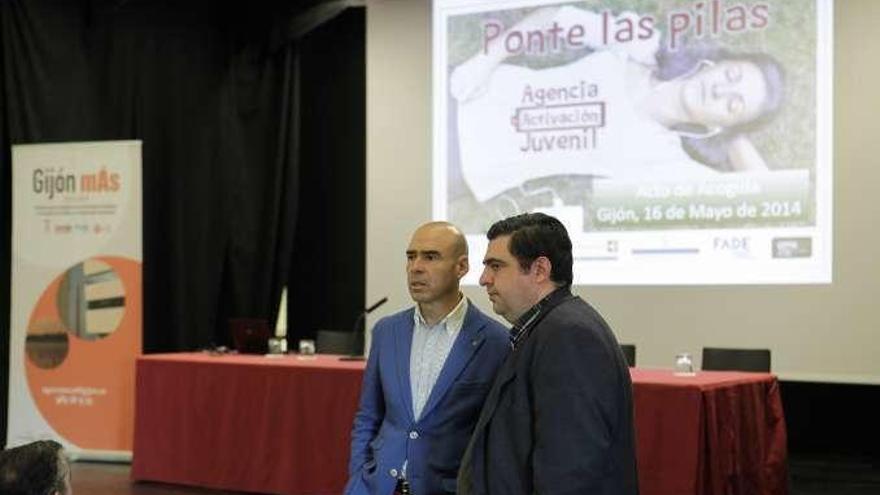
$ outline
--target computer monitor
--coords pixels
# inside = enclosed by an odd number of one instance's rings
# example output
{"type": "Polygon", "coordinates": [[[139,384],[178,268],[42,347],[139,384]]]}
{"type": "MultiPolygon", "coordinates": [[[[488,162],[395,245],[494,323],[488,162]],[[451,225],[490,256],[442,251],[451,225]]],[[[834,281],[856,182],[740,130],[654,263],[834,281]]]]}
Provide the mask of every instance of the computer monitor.
{"type": "Polygon", "coordinates": [[[229,320],[230,330],[235,349],[242,354],[264,354],[268,353],[268,340],[272,336],[267,320],[254,318],[234,318],[229,320]]]}

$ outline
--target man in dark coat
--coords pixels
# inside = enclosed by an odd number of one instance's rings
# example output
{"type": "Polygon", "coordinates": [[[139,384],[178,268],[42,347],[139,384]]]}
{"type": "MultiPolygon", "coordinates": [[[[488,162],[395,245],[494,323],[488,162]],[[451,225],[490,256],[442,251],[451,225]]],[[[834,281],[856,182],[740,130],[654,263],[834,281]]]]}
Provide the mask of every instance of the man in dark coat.
{"type": "Polygon", "coordinates": [[[462,463],[458,479],[458,493],[469,495],[530,495],[535,494],[638,495],[631,380],[624,356],[606,322],[590,305],[572,293],[572,244],[564,227],[557,219],[540,213],[518,215],[495,223],[488,232],[489,242],[480,283],[486,289],[495,311],[513,324],[511,338],[514,349],[500,369],[487,398],[462,463]]]}

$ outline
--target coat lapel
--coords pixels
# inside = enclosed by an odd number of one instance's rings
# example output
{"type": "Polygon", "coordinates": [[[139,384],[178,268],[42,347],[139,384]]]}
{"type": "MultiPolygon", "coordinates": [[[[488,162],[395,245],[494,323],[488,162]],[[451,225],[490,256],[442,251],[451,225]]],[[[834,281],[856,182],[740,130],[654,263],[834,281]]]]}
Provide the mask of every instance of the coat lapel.
{"type": "Polygon", "coordinates": [[[414,310],[410,310],[394,332],[395,338],[395,348],[396,366],[400,391],[398,397],[402,397],[403,405],[411,421],[414,421],[413,415],[412,394],[410,378],[410,362],[413,334],[413,314],[414,310]]]}
{"type": "Polygon", "coordinates": [[[483,344],[485,337],[482,333],[485,322],[478,319],[476,309],[470,303],[461,329],[452,347],[422,412],[421,417],[428,417],[432,409],[437,406],[471,359],[483,344]]]}
{"type": "MultiPolygon", "coordinates": [[[[474,437],[480,434],[493,415],[498,405],[502,391],[517,375],[517,363],[519,356],[523,354],[522,348],[529,346],[531,343],[528,336],[520,345],[520,349],[512,351],[507,357],[498,372],[492,387],[487,397],[474,431],[474,437]]],[[[537,328],[540,323],[553,308],[566,301],[573,299],[573,296],[568,292],[562,293],[545,307],[545,311],[533,322],[533,331],[537,331],[537,328]]]]}
{"type": "Polygon", "coordinates": [[[498,372],[491,389],[487,396],[475,429],[475,434],[482,429],[494,414],[499,401],[501,391],[505,388],[506,385],[516,377],[516,355],[512,351],[507,357],[498,372]]]}

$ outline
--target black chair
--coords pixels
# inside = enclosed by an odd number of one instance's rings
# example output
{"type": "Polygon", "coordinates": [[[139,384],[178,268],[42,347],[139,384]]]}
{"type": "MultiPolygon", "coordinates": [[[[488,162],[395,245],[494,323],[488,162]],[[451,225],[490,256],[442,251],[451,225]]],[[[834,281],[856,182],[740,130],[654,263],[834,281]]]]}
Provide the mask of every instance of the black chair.
{"type": "Polygon", "coordinates": [[[745,349],[704,347],[702,351],[702,370],[709,370],[722,371],[726,370],[760,372],[770,372],[771,368],[771,353],[769,349],[745,349]]]}
{"type": "Polygon", "coordinates": [[[351,354],[354,341],[352,333],[338,330],[317,330],[315,346],[317,353],[326,354],[339,354],[346,355],[351,354]]]}
{"type": "Polygon", "coordinates": [[[620,347],[625,357],[627,363],[629,367],[635,367],[636,361],[636,346],[632,344],[620,344],[620,347]]]}

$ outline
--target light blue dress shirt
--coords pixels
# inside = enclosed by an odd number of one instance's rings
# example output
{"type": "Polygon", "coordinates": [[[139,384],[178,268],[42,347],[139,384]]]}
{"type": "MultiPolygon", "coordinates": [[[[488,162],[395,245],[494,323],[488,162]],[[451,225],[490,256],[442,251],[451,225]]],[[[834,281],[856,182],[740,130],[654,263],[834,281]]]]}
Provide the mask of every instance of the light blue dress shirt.
{"type": "Polygon", "coordinates": [[[462,296],[459,302],[446,316],[433,326],[428,326],[421,314],[420,309],[417,304],[414,313],[414,333],[412,342],[410,366],[410,379],[414,418],[418,420],[442,369],[448,355],[462,327],[468,306],[467,299],[462,296]]]}

